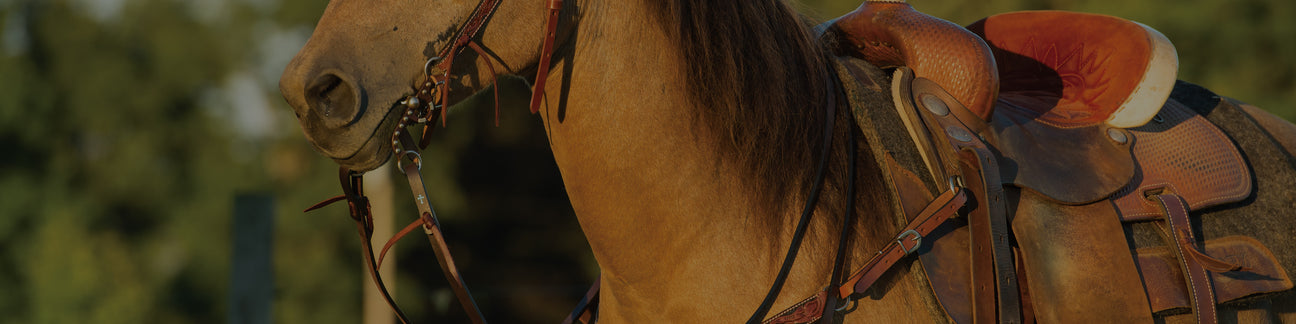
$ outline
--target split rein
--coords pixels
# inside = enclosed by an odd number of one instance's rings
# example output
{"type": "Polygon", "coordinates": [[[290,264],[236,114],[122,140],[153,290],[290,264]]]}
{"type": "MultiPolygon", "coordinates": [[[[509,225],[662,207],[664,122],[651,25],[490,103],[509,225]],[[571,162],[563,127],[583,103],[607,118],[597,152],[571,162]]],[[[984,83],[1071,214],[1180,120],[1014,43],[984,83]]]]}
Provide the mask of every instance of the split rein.
{"type": "MultiPolygon", "coordinates": [[[[391,137],[392,151],[397,160],[398,170],[406,175],[419,212],[419,218],[388,240],[375,260],[372,243],[374,226],[370,204],[363,191],[362,174],[343,167],[338,171],[343,193],[305,209],[310,211],[344,200],[348,203],[350,214],[362,239],[362,246],[370,276],[381,294],[402,324],[411,324],[410,320],[397,305],[386,288],[379,272],[379,268],[388,250],[395,242],[418,227],[422,227],[433,248],[442,271],[461,305],[474,324],[486,323],[461,277],[445,242],[435,212],[431,207],[421,175],[421,157],[417,151],[429,145],[431,131],[438,117],[445,126],[446,103],[449,99],[451,72],[456,56],[466,49],[471,49],[486,63],[494,84],[496,72],[490,57],[476,38],[498,7],[500,0],[482,0],[474,10],[472,15],[457,32],[453,42],[425,64],[423,73],[426,77],[415,85],[415,93],[400,102],[406,108],[391,137]],[[406,130],[413,124],[424,124],[421,138],[416,149],[413,139],[406,130]]],[[[532,113],[538,113],[551,63],[562,0],[549,0],[543,44],[530,107],[532,113]]],[[[499,89],[494,85],[496,124],[498,126],[499,89]]]]}
{"type": "Polygon", "coordinates": [[[456,296],[474,323],[485,323],[482,316],[465,285],[450,255],[435,214],[428,201],[419,172],[421,164],[415,153],[414,162],[403,166],[401,170],[406,174],[410,182],[411,189],[415,194],[420,215],[419,219],[407,226],[394,236],[385,244],[376,261],[373,253],[372,238],[374,227],[370,204],[363,190],[362,174],[345,168],[340,168],[339,175],[344,194],[327,200],[310,207],[305,211],[311,211],[343,200],[347,201],[352,219],[356,222],[357,229],[361,237],[362,248],[370,275],[380,293],[402,323],[407,324],[411,323],[403,312],[396,304],[385,286],[379,271],[379,267],[388,250],[394,243],[417,227],[422,227],[432,245],[438,261],[456,296]]]}

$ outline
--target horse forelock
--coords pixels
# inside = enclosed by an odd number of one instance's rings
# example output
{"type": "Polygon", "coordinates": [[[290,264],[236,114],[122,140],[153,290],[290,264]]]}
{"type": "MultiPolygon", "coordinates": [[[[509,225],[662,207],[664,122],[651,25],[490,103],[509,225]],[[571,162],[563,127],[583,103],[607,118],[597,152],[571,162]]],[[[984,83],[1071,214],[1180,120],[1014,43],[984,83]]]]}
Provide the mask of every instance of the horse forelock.
{"type": "Polygon", "coordinates": [[[828,86],[829,71],[823,50],[813,35],[807,21],[782,0],[713,1],[709,0],[647,0],[657,13],[660,21],[677,44],[691,98],[696,103],[695,118],[699,126],[708,128],[721,155],[732,159],[747,170],[753,185],[759,187],[765,207],[775,211],[785,210],[790,197],[801,197],[810,186],[823,137],[825,90],[828,86]]]}

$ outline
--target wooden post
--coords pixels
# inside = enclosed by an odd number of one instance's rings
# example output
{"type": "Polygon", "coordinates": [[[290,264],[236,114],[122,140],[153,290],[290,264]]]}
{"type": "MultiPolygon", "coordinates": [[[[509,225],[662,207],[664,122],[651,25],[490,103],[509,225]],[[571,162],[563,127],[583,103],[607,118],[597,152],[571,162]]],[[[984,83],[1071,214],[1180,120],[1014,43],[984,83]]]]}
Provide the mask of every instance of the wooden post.
{"type": "Polygon", "coordinates": [[[235,197],[233,221],[231,225],[232,246],[230,280],[228,298],[228,323],[249,324],[271,324],[271,313],[274,289],[272,256],[273,244],[274,207],[272,195],[264,194],[240,194],[235,197]]]}
{"type": "MultiPolygon", "coordinates": [[[[392,166],[390,162],[381,167],[366,174],[363,184],[371,205],[374,224],[374,232],[372,238],[372,245],[377,248],[382,247],[395,232],[393,209],[393,189],[391,179],[392,166]]],[[[395,317],[393,311],[383,298],[381,294],[372,282],[365,267],[363,281],[364,285],[363,312],[363,319],[365,324],[395,324],[395,317]]],[[[388,254],[381,265],[380,273],[390,294],[395,298],[397,288],[396,267],[396,255],[394,247],[388,254]]]]}

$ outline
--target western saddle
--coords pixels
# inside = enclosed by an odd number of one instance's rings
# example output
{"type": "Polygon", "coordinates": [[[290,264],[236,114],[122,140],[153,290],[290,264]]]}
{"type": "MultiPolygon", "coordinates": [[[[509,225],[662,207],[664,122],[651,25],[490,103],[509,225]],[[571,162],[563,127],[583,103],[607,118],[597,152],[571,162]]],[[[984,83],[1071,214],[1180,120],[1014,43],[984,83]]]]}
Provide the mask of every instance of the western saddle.
{"type": "MultiPolygon", "coordinates": [[[[1104,15],[1054,11],[1015,12],[993,16],[963,27],[920,13],[904,2],[868,1],[854,12],[820,26],[821,38],[836,52],[836,70],[851,101],[853,114],[896,196],[896,207],[906,213],[900,224],[911,223],[944,186],[944,179],[960,179],[969,192],[967,217],[955,219],[927,234],[918,252],[922,270],[941,307],[954,322],[1153,322],[1153,316],[1193,312],[1198,323],[1216,323],[1216,305],[1292,289],[1291,279],[1270,250],[1250,236],[1228,236],[1202,242],[1188,213],[1249,198],[1253,191],[1251,169],[1229,137],[1185,103],[1171,98],[1178,66],[1175,48],[1163,34],[1136,22],[1104,15]],[[889,92],[895,110],[859,105],[885,88],[872,81],[868,65],[893,70],[889,92]],[[1167,244],[1133,250],[1127,231],[1139,223],[1151,225],[1167,244]]],[[[794,309],[776,315],[766,322],[803,322],[817,320],[817,313],[794,309]]]]}

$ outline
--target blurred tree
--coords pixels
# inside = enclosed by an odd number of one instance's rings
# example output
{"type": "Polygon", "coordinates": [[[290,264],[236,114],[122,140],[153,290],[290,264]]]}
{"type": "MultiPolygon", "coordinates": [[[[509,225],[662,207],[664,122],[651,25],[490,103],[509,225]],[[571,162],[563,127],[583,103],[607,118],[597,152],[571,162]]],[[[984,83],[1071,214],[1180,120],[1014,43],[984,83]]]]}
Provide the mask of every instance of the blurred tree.
{"type": "MultiPolygon", "coordinates": [[[[31,323],[59,323],[222,322],[227,278],[230,203],[234,192],[273,188],[261,161],[267,157],[259,151],[240,151],[236,146],[259,143],[242,142],[221,116],[222,108],[208,100],[223,89],[229,74],[247,64],[248,50],[255,43],[249,26],[262,19],[248,1],[223,1],[224,8],[215,14],[192,3],[167,0],[111,1],[17,1],[0,2],[4,46],[0,56],[0,143],[6,152],[0,156],[0,288],[0,310],[6,314],[0,322],[31,323]]],[[[329,187],[299,188],[291,190],[325,196],[329,187]]],[[[271,95],[272,87],[256,88],[256,95],[271,95]]],[[[326,270],[348,266],[314,264],[326,270]]],[[[345,276],[356,271],[332,271],[345,276]]],[[[344,225],[333,231],[345,234],[344,225]]]]}

